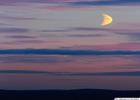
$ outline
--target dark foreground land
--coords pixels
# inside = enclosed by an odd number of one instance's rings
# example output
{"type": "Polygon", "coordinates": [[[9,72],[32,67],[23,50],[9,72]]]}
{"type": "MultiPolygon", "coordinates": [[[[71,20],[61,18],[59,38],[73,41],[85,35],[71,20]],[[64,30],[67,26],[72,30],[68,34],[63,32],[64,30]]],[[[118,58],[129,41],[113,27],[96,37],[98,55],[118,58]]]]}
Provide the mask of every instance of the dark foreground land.
{"type": "Polygon", "coordinates": [[[4,90],[0,90],[0,100],[114,100],[115,97],[140,97],[140,91],[121,91],[109,90],[87,89],[81,89],[79,90],[29,90],[25,91],[25,90],[23,91],[19,90],[21,91],[4,90]]]}

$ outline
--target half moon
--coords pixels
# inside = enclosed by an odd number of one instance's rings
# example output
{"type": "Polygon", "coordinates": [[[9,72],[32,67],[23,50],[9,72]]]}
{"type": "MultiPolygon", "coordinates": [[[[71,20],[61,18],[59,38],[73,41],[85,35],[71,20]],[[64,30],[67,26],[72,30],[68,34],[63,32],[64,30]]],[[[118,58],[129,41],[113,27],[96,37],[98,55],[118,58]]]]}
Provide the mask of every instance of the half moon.
{"type": "Polygon", "coordinates": [[[103,18],[104,17],[101,25],[104,26],[111,24],[113,20],[111,16],[106,14],[103,14],[103,18]]]}

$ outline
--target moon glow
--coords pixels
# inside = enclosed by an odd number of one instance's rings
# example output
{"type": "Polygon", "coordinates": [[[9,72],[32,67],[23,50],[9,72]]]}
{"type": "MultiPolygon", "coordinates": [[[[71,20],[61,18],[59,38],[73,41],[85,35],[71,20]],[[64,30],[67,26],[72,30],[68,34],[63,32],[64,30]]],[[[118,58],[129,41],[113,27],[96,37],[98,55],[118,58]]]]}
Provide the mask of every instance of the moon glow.
{"type": "Polygon", "coordinates": [[[113,19],[110,15],[104,14],[103,15],[103,20],[101,24],[103,26],[104,26],[108,25],[112,23],[113,19]]]}

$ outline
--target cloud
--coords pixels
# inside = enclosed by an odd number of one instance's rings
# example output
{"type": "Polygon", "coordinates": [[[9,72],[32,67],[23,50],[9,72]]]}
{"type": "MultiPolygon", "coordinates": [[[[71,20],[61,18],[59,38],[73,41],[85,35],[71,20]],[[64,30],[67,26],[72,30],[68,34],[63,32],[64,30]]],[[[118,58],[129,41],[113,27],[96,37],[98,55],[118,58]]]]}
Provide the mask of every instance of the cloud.
{"type": "Polygon", "coordinates": [[[95,6],[102,5],[129,5],[136,4],[140,4],[140,1],[138,0],[1,0],[0,3],[2,5],[10,4],[15,3],[59,3],[60,4],[61,3],[65,5],[66,4],[68,4],[76,6],[80,6],[83,5],[81,6],[85,5],[83,6],[88,5],[97,5],[95,6]]]}
{"type": "Polygon", "coordinates": [[[114,51],[112,50],[118,51],[116,50],[121,51],[128,51],[126,50],[131,51],[139,51],[140,49],[140,43],[134,42],[130,42],[126,43],[122,43],[116,44],[102,45],[104,44],[100,45],[92,45],[94,46],[90,45],[78,45],[80,46],[76,45],[78,46],[65,47],[61,47],[62,49],[77,50],[101,50],[108,51],[109,50],[114,51]]]}
{"type": "Polygon", "coordinates": [[[72,30],[70,30],[43,30],[40,32],[68,32],[72,30]]]}
{"type": "Polygon", "coordinates": [[[39,71],[25,70],[0,70],[0,74],[52,74],[46,71],[39,71]]]}
{"type": "Polygon", "coordinates": [[[76,28],[72,28],[72,30],[83,31],[110,31],[110,29],[103,28],[99,28],[87,27],[74,27],[76,28]]]}
{"type": "Polygon", "coordinates": [[[28,70],[0,70],[0,74],[42,74],[47,75],[62,76],[140,76],[140,71],[125,72],[92,72],[94,73],[90,72],[89,73],[81,72],[56,72],[42,71],[28,70]]]}
{"type": "Polygon", "coordinates": [[[129,39],[133,41],[140,41],[140,32],[118,32],[116,33],[120,35],[124,35],[128,36],[129,39]]]}
{"type": "Polygon", "coordinates": [[[88,1],[84,0],[86,1],[75,2],[71,2],[71,5],[78,6],[95,6],[93,5],[98,6],[102,6],[115,5],[130,5],[137,4],[135,5],[140,4],[140,1],[138,0],[108,0],[94,1],[88,1]]]}
{"type": "Polygon", "coordinates": [[[20,35],[13,35],[9,36],[5,36],[9,38],[22,39],[29,39],[36,38],[32,36],[20,35]]]}
{"type": "Polygon", "coordinates": [[[106,51],[90,50],[75,50],[59,49],[8,49],[4,50],[0,50],[0,54],[12,54],[23,55],[21,54],[28,55],[32,55],[36,54],[41,55],[140,55],[140,51],[106,51]]]}
{"type": "Polygon", "coordinates": [[[21,56],[17,55],[19,56],[15,55],[11,55],[13,56],[8,55],[6,56],[0,56],[0,63],[21,63],[19,62],[24,63],[50,63],[51,64],[60,63],[73,62],[73,59],[67,59],[63,56],[58,56],[60,57],[56,56],[48,56],[34,55],[35,56],[31,55],[27,56],[28,55],[19,55],[21,56]]]}
{"type": "Polygon", "coordinates": [[[84,27],[74,27],[76,28],[72,28],[60,30],[54,30],[56,29],[52,30],[54,29],[50,30],[43,30],[39,32],[43,32],[52,33],[50,32],[54,33],[58,33],[56,32],[61,33],[65,32],[63,33],[68,32],[76,32],[73,34],[69,33],[71,34],[47,34],[44,36],[51,37],[99,37],[106,36],[106,34],[97,33],[99,34],[91,33],[86,34],[84,33],[85,34],[81,33],[76,33],[77,31],[86,32],[84,31],[88,32],[103,31],[112,31],[110,29],[98,28],[84,27]]]}
{"type": "Polygon", "coordinates": [[[4,16],[0,15],[0,19],[11,20],[35,20],[36,18],[25,17],[21,17],[11,16],[4,16]]]}
{"type": "Polygon", "coordinates": [[[16,33],[14,32],[19,33],[29,32],[29,30],[24,28],[0,28],[0,32],[11,33],[16,33]]]}
{"type": "Polygon", "coordinates": [[[43,30],[39,32],[66,32],[79,31],[111,31],[111,29],[102,28],[98,28],[88,27],[74,27],[76,28],[72,28],[60,30],[54,30],[56,29],[50,30],[43,30]]]}
{"type": "Polygon", "coordinates": [[[41,40],[33,39],[28,40],[26,39],[27,40],[24,39],[22,40],[18,40],[10,42],[5,42],[8,44],[13,44],[17,43],[15,44],[26,43],[43,43],[45,41],[41,40]]]}
{"type": "Polygon", "coordinates": [[[98,37],[107,36],[104,34],[72,34],[74,35],[70,34],[72,35],[68,35],[66,36],[73,37],[98,37]]]}

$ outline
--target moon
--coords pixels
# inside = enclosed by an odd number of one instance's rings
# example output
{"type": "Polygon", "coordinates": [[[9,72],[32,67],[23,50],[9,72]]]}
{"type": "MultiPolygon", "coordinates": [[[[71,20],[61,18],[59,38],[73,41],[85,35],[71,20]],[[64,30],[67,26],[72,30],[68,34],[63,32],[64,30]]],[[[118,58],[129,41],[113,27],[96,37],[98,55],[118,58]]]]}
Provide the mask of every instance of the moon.
{"type": "Polygon", "coordinates": [[[106,26],[112,23],[113,19],[110,15],[106,14],[103,14],[103,20],[101,24],[102,26],[106,26]]]}

